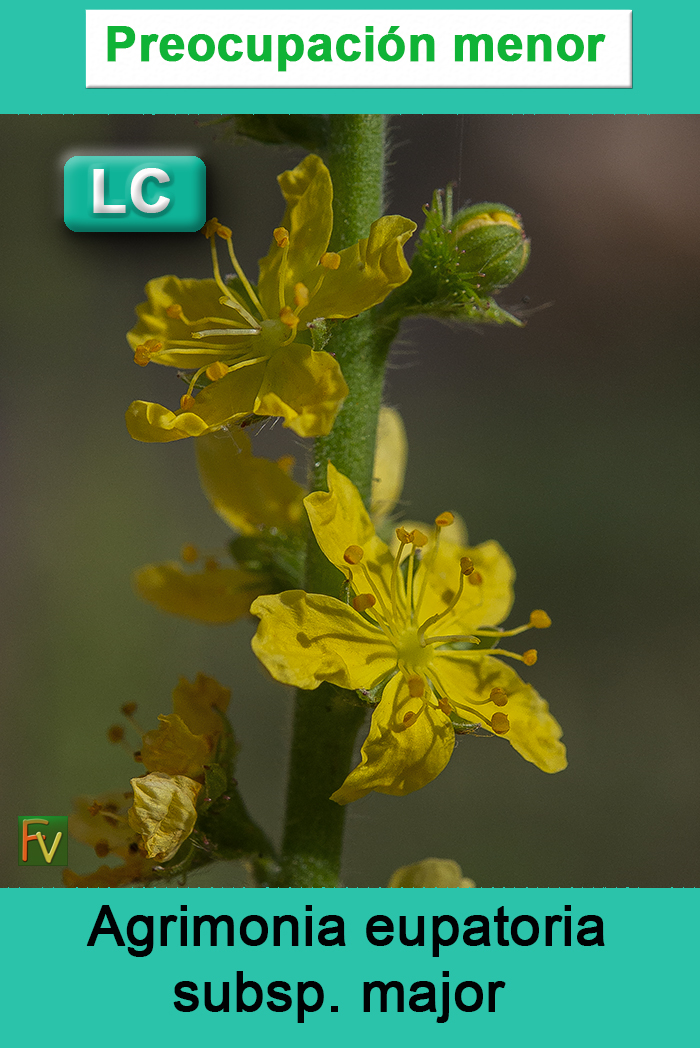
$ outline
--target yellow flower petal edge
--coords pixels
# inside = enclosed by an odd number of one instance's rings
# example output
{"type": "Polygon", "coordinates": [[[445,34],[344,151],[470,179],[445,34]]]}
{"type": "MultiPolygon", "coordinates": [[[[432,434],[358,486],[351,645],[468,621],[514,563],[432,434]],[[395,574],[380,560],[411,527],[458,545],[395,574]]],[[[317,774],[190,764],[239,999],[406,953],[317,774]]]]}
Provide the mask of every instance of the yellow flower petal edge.
{"type": "Polygon", "coordinates": [[[369,733],[362,747],[361,763],[345,780],[341,787],[331,795],[330,799],[342,805],[364,797],[371,791],[398,796],[403,796],[423,787],[437,777],[447,764],[454,749],[454,731],[448,718],[430,704],[424,704],[421,697],[412,697],[405,679],[397,672],[385,689],[382,698],[372,716],[369,733]],[[415,721],[407,728],[405,717],[415,721]]]}
{"type": "Polygon", "coordinates": [[[204,735],[208,737],[211,752],[214,752],[218,738],[224,726],[222,716],[227,710],[231,696],[230,689],[223,687],[215,678],[199,673],[193,682],[182,676],[172,693],[173,712],[179,715],[194,735],[204,735]]]}
{"type": "Polygon", "coordinates": [[[286,534],[297,531],[300,527],[303,510],[304,489],[291,478],[283,464],[252,455],[250,439],[241,430],[228,430],[207,434],[197,440],[195,446],[201,485],[214,510],[233,529],[245,535],[255,535],[261,528],[276,529],[286,534]]]}
{"type": "Polygon", "coordinates": [[[394,555],[376,536],[359,494],[349,480],[328,464],[328,492],[314,492],[305,501],[314,534],[327,557],[345,572],[350,591],[350,603],[298,590],[256,600],[250,610],[261,619],[252,648],[276,680],[310,690],[323,681],[372,693],[383,688],[362,752],[362,761],[331,798],[342,805],[374,791],[404,796],[431,781],[446,764],[453,749],[455,724],[461,732],[478,727],[508,739],[521,756],[550,774],[567,766],[560,728],[539,695],[501,659],[506,657],[532,666],[538,655],[533,648],[521,654],[501,646],[501,642],[532,628],[546,628],[551,621],[544,611],[533,612],[528,623],[507,631],[498,625],[511,607],[514,571],[508,558],[494,541],[466,549],[450,543],[443,535],[455,520],[447,510],[436,518],[434,540],[416,530],[397,529],[398,547],[394,555]]]}
{"type": "Polygon", "coordinates": [[[144,734],[141,749],[141,760],[148,772],[164,772],[170,775],[184,775],[193,779],[204,775],[204,766],[210,758],[210,747],[206,736],[193,734],[183,720],[177,714],[159,715],[160,727],[144,734]]]}
{"type": "Polygon", "coordinates": [[[258,289],[247,280],[233,249],[231,230],[212,218],[202,230],[210,241],[213,278],[199,281],[169,275],[150,281],[146,288],[147,302],[137,307],[138,322],[127,336],[137,364],[145,367],[150,361],[173,367],[196,369],[178,410],[143,400],[135,401],[127,411],[127,429],[134,439],[149,442],[166,442],[204,434],[232,424],[240,424],[253,415],[277,417],[301,437],[327,435],[348,391],[336,360],[324,351],[312,351],[309,325],[316,319],[349,318],[375,305],[411,276],[402,249],[416,225],[400,216],[388,216],[373,223],[368,238],[339,253],[327,252],[332,229],[332,185],[328,170],[320,158],[310,154],[293,170],[282,173],[279,180],[287,207],[282,226],[275,228],[270,252],[261,262],[258,289]],[[237,280],[224,282],[219,265],[217,240],[224,240],[237,280]],[[196,394],[203,372],[210,384],[196,394]]]}
{"type": "Polygon", "coordinates": [[[370,514],[375,527],[379,528],[394,509],[401,495],[403,487],[408,451],[408,445],[405,427],[400,412],[387,406],[381,406],[379,415],[370,504],[370,514]]]}
{"type": "Polygon", "coordinates": [[[278,594],[259,597],[251,607],[251,613],[262,619],[252,643],[254,652],[277,681],[313,691],[325,680],[347,689],[368,688],[392,670],[395,664],[395,657],[391,645],[376,637],[376,632],[362,615],[334,598],[292,590],[278,594]]]}
{"type": "Polygon", "coordinates": [[[175,561],[158,564],[145,565],[134,574],[133,585],[137,594],[162,611],[213,624],[229,624],[249,614],[251,601],[267,588],[265,577],[234,568],[224,568],[214,564],[201,571],[188,571],[175,561]]]}

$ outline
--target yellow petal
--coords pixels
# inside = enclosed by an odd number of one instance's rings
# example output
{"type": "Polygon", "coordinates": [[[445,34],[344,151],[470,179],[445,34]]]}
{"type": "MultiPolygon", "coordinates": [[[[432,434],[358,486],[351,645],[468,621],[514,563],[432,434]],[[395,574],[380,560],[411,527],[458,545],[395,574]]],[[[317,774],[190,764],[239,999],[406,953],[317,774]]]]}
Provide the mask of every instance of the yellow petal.
{"type": "MultiPolygon", "coordinates": [[[[201,367],[222,358],[222,350],[208,349],[205,341],[196,346],[186,347],[171,345],[173,341],[192,341],[192,330],[222,326],[210,322],[203,325],[196,322],[208,317],[223,316],[232,321],[238,320],[236,313],[220,304],[221,291],[214,280],[183,279],[169,275],[149,281],[145,289],[148,301],[137,306],[138,323],[126,335],[132,349],[149,340],[155,340],[163,343],[163,348],[149,357],[156,363],[188,369],[201,367]],[[190,323],[185,323],[179,316],[171,317],[167,311],[174,306],[180,306],[184,315],[190,323]]],[[[237,352],[249,346],[254,347],[254,339],[237,335],[231,342],[231,352],[237,352]]],[[[248,325],[241,321],[240,327],[248,325]]]]}
{"type": "Polygon", "coordinates": [[[262,576],[232,568],[218,568],[196,572],[185,571],[177,562],[168,562],[158,565],[146,565],[136,572],[133,579],[136,592],[162,611],[209,623],[229,623],[249,614],[252,600],[267,589],[266,579],[262,576]]]}
{"type": "Polygon", "coordinates": [[[223,728],[224,723],[220,714],[226,712],[231,696],[230,690],[224,687],[215,679],[200,672],[192,683],[183,676],[173,692],[172,700],[174,713],[180,716],[192,733],[196,735],[205,735],[211,740],[217,738],[223,728]]]}
{"type": "Polygon", "coordinates": [[[435,858],[428,858],[414,864],[398,868],[391,877],[388,887],[393,888],[437,887],[446,888],[471,888],[476,887],[474,881],[463,876],[461,868],[455,861],[435,858]]]}
{"type": "Polygon", "coordinates": [[[201,788],[200,784],[182,775],[173,776],[155,772],[131,780],[134,796],[134,805],[129,813],[129,820],[134,830],[141,835],[149,858],[165,863],[175,855],[181,845],[191,835],[196,822],[196,800],[201,788]]]}
{"type": "Polygon", "coordinates": [[[315,352],[310,347],[297,343],[276,351],[270,359],[253,409],[256,414],[282,417],[286,426],[302,437],[311,437],[328,434],[348,392],[348,388],[336,359],[326,352],[315,352]]]}
{"type": "Polygon", "coordinates": [[[419,712],[423,700],[410,697],[408,688],[401,674],[396,674],[386,687],[382,699],[373,714],[369,733],[362,748],[362,762],[349,774],[342,786],[329,798],[340,804],[352,802],[372,791],[398,796],[406,795],[424,786],[435,778],[446,767],[454,747],[454,732],[448,717],[427,705],[411,727],[398,731],[406,714],[419,712]]]}
{"type": "Polygon", "coordinates": [[[466,578],[462,595],[454,610],[442,619],[436,628],[441,635],[468,634],[481,626],[497,626],[507,617],[514,599],[513,586],[516,572],[509,557],[495,541],[488,541],[476,547],[463,547],[452,545],[443,534],[436,558],[432,559],[429,547],[416,575],[415,592],[420,592],[424,571],[429,567],[428,584],[420,612],[421,621],[444,610],[459,586],[461,557],[467,556],[473,561],[475,573],[466,578]],[[479,585],[473,585],[470,579],[477,579],[476,571],[482,579],[479,585]]]}
{"type": "MultiPolygon", "coordinates": [[[[288,205],[281,225],[290,232],[284,293],[285,302],[291,303],[294,285],[298,282],[308,285],[311,279],[309,273],[317,272],[317,266],[329,243],[333,222],[332,202],[333,192],[330,175],[324,163],[318,156],[310,154],[294,169],[282,173],[277,179],[288,205]]],[[[258,293],[263,307],[271,318],[279,314],[278,281],[283,252],[273,237],[268,255],[260,261],[260,275],[258,293]]]]}
{"type": "Polygon", "coordinates": [[[399,411],[382,405],[379,415],[375,456],[374,461],[370,511],[375,527],[379,528],[382,522],[390,515],[401,495],[406,467],[408,447],[405,427],[399,411]]]}
{"type": "Polygon", "coordinates": [[[391,290],[403,284],[411,276],[411,270],[404,257],[403,246],[416,229],[415,223],[400,216],[385,216],[372,224],[369,237],[340,252],[340,266],[334,270],[327,270],[319,291],[311,297],[309,304],[299,315],[300,323],[306,323],[315,318],[350,318],[384,300],[391,290]]]}
{"type": "Polygon", "coordinates": [[[396,651],[379,629],[373,627],[350,606],[330,597],[291,590],[280,594],[258,597],[250,611],[262,619],[252,643],[254,652],[274,678],[282,683],[313,691],[325,680],[345,689],[371,688],[396,667],[396,651]]]}
{"type": "MultiPolygon", "coordinates": [[[[327,472],[329,492],[312,492],[304,501],[314,535],[321,549],[328,559],[347,575],[348,567],[343,555],[350,544],[360,546],[364,551],[363,563],[367,568],[385,600],[390,604],[390,590],[393,559],[386,544],[377,537],[368,513],[355,486],[329,462],[327,472]]],[[[400,574],[398,581],[401,594],[403,594],[403,578],[400,574]]],[[[357,569],[357,581],[362,585],[363,574],[357,569]]]]}
{"type": "MultiPolygon", "coordinates": [[[[441,652],[434,659],[440,679],[447,691],[447,698],[456,705],[461,701],[469,705],[470,697],[487,698],[492,688],[502,688],[508,697],[507,705],[500,707],[489,705],[477,707],[485,716],[490,716],[498,709],[508,717],[511,729],[502,736],[527,760],[545,772],[554,773],[567,767],[566,750],[560,740],[563,729],[549,712],[549,706],[530,685],[523,682],[509,665],[492,656],[474,657],[465,652],[441,652]]],[[[491,728],[472,718],[486,730],[491,728]]]]}
{"type": "Polygon", "coordinates": [[[191,409],[174,412],[157,404],[141,401],[133,402],[126,414],[127,429],[133,438],[145,442],[168,442],[187,437],[200,436],[212,429],[216,429],[231,422],[238,422],[252,413],[265,372],[267,361],[234,369],[219,380],[210,384],[195,399],[195,404],[191,409]]]}
{"type": "Polygon", "coordinates": [[[214,509],[230,527],[245,534],[255,534],[261,527],[276,528],[285,533],[297,530],[302,516],[304,490],[276,462],[252,455],[250,440],[240,429],[203,435],[195,443],[200,479],[203,489],[214,509]]]}
{"type": "Polygon", "coordinates": [[[143,735],[141,751],[141,760],[148,772],[164,772],[170,775],[184,775],[194,779],[203,775],[204,770],[203,766],[210,758],[210,747],[206,736],[193,734],[181,718],[175,714],[158,716],[160,727],[143,735]]]}

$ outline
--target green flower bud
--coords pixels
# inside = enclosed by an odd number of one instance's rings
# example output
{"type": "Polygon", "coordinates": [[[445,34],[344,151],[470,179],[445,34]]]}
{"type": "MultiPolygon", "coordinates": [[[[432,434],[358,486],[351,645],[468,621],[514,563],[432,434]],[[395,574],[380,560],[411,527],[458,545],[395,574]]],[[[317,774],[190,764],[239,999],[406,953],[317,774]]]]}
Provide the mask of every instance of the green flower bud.
{"type": "Polygon", "coordinates": [[[510,284],[524,268],[529,258],[530,247],[518,215],[504,204],[482,203],[467,207],[454,214],[452,210],[452,194],[449,186],[447,191],[435,191],[432,206],[425,208],[426,219],[411,265],[413,274],[406,284],[392,293],[388,301],[389,308],[397,315],[428,315],[475,323],[510,323],[522,327],[522,321],[499,306],[492,295],[510,284]]]}
{"type": "Polygon", "coordinates": [[[454,215],[450,236],[458,255],[457,266],[459,271],[474,282],[476,288],[483,294],[489,294],[505,288],[522,272],[528,261],[531,243],[526,238],[518,216],[510,209],[502,205],[489,203],[471,206],[454,215]]]}

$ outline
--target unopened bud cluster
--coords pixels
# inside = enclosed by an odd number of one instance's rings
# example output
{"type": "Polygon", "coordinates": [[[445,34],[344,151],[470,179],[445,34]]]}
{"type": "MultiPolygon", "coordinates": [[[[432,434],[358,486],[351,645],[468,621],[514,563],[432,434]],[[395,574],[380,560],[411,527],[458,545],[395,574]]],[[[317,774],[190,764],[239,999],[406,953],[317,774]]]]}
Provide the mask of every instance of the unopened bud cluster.
{"type": "Polygon", "coordinates": [[[450,188],[445,192],[435,191],[432,206],[425,209],[426,221],[412,262],[413,276],[399,292],[406,313],[419,313],[480,323],[511,323],[521,325],[522,321],[499,306],[492,296],[512,283],[525,267],[529,258],[530,242],[526,237],[519,216],[507,206],[496,203],[476,203],[453,214],[451,192],[450,188]]]}

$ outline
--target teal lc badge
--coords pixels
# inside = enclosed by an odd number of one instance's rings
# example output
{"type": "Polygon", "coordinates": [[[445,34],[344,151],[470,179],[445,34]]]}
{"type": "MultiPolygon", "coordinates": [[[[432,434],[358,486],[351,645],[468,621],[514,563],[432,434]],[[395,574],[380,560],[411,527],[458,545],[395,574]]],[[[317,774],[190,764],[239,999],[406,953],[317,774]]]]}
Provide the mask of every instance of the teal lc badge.
{"type": "Polygon", "coordinates": [[[64,221],[67,227],[76,232],[193,232],[201,228],[206,222],[206,166],[197,156],[107,156],[74,156],[64,165],[64,221]]]}

